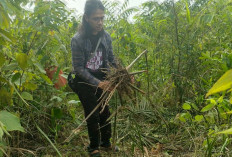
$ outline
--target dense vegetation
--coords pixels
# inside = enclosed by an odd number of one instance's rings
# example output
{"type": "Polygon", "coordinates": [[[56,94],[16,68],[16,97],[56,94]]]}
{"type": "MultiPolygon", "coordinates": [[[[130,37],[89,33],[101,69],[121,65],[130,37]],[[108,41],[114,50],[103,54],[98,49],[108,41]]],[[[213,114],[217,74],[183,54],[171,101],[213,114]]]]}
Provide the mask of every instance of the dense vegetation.
{"type": "MultiPolygon", "coordinates": [[[[123,3],[105,1],[106,13],[105,29],[110,33],[113,40],[114,53],[120,60],[122,65],[126,66],[144,50],[148,49],[148,54],[133,67],[132,71],[148,70],[147,73],[136,75],[136,85],[147,93],[145,95],[136,92],[131,96],[135,99],[129,102],[127,98],[122,98],[115,94],[110,105],[112,110],[113,136],[112,141],[117,143],[122,151],[114,156],[227,156],[231,155],[232,140],[231,135],[232,93],[232,50],[232,0],[180,0],[176,2],[169,0],[159,3],[155,1],[149,1],[136,8],[128,8],[128,0],[123,3]],[[133,23],[129,18],[133,14],[133,23]],[[223,78],[217,81],[223,74],[223,78]]],[[[88,142],[86,126],[81,127],[79,134],[69,143],[62,143],[83,120],[83,111],[77,97],[67,85],[61,88],[54,88],[60,69],[65,73],[61,76],[66,77],[71,70],[71,58],[70,41],[80,24],[81,18],[67,8],[63,2],[59,0],[48,1],[38,0],[33,1],[27,0],[1,0],[0,5],[0,156],[33,156],[37,155],[82,156],[87,155],[84,149],[88,142]],[[56,66],[57,70],[51,80],[46,73],[47,69],[56,66]],[[33,11],[26,10],[30,5],[33,11]]]]}

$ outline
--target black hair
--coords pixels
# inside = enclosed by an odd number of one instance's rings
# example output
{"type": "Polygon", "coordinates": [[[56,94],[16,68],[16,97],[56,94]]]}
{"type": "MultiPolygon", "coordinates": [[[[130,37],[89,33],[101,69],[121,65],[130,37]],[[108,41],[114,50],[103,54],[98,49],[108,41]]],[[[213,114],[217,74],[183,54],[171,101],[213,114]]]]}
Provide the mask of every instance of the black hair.
{"type": "MultiPolygon", "coordinates": [[[[84,13],[85,16],[89,16],[93,13],[98,9],[100,9],[104,11],[105,11],[105,8],[100,0],[87,0],[85,4],[84,13]]],[[[82,18],[82,23],[79,29],[79,31],[82,35],[87,36],[92,32],[91,29],[92,29],[87,21],[86,22],[84,15],[82,18]]]]}

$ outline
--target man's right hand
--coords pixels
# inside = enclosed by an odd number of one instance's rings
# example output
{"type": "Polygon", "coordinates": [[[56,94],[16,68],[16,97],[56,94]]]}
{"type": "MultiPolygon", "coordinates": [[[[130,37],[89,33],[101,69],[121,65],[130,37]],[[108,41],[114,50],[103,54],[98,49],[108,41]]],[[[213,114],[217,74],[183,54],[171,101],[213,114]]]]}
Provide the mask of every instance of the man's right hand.
{"type": "Polygon", "coordinates": [[[113,87],[108,87],[110,86],[110,82],[108,81],[101,81],[98,86],[100,88],[104,90],[106,90],[110,92],[113,90],[113,87]]]}

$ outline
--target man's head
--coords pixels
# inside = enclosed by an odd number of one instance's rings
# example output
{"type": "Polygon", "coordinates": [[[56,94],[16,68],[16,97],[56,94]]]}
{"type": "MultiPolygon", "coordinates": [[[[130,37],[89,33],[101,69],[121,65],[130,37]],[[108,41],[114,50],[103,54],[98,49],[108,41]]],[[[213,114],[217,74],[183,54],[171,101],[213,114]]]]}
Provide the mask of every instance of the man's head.
{"type": "Polygon", "coordinates": [[[105,16],[104,11],[105,9],[101,1],[99,0],[87,0],[85,5],[84,14],[82,21],[82,31],[84,31],[86,33],[96,34],[102,31],[103,27],[104,17],[105,16]]]}

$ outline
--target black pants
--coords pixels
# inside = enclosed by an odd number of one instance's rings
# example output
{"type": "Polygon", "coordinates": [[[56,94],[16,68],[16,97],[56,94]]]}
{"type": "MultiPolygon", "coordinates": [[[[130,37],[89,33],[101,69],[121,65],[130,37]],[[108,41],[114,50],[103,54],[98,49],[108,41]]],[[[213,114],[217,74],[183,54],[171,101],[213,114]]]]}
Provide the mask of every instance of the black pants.
{"type": "MultiPolygon", "coordinates": [[[[106,106],[101,114],[100,112],[102,109],[101,107],[99,108],[88,118],[87,123],[88,133],[90,141],[90,148],[93,149],[98,149],[100,143],[104,145],[110,145],[111,131],[111,125],[109,121],[106,120],[110,117],[110,115],[109,106],[106,106]]],[[[73,81],[76,83],[70,83],[70,78],[68,78],[69,82],[69,85],[76,94],[78,95],[84,109],[85,117],[87,117],[95,108],[99,102],[100,101],[99,99],[103,91],[100,89],[96,89],[84,83],[83,84],[83,80],[76,78],[73,81]]]]}

